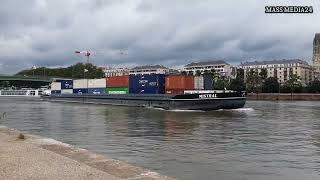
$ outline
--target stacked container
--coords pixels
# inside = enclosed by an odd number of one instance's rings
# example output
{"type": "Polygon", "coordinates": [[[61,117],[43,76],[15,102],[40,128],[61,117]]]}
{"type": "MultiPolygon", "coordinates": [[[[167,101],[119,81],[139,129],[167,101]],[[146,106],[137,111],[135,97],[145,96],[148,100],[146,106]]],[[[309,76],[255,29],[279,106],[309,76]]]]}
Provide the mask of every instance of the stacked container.
{"type": "Polygon", "coordinates": [[[204,83],[204,90],[214,90],[214,80],[212,75],[210,74],[205,74],[203,75],[204,83]]]}
{"type": "Polygon", "coordinates": [[[163,94],[165,91],[165,75],[161,74],[149,74],[147,75],[130,75],[129,78],[129,92],[133,94],[163,94]]]}
{"type": "Polygon", "coordinates": [[[110,94],[128,94],[129,90],[128,88],[129,86],[129,76],[125,75],[127,76],[121,76],[107,77],[106,80],[106,86],[105,93],[110,94]]]}
{"type": "Polygon", "coordinates": [[[60,95],[61,93],[61,82],[52,82],[51,85],[51,94],[54,95],[60,95]]]}
{"type": "Polygon", "coordinates": [[[167,76],[165,80],[165,92],[168,94],[183,94],[184,92],[184,90],[193,90],[194,88],[194,78],[193,76],[177,75],[169,75],[171,76],[167,76]]]}
{"type": "Polygon", "coordinates": [[[86,88],[88,88],[89,80],[87,79],[77,79],[79,80],[74,80],[73,83],[73,94],[86,94],[88,93],[88,89],[86,88]]]}
{"type": "Polygon", "coordinates": [[[106,86],[106,82],[105,78],[101,78],[103,79],[89,79],[88,82],[88,94],[104,94],[105,92],[106,86]]]}
{"type": "Polygon", "coordinates": [[[71,80],[61,80],[61,94],[72,94],[73,92],[73,81],[71,80]]]}
{"type": "Polygon", "coordinates": [[[204,80],[203,76],[195,76],[194,79],[194,89],[197,90],[203,90],[204,88],[204,80]]]}

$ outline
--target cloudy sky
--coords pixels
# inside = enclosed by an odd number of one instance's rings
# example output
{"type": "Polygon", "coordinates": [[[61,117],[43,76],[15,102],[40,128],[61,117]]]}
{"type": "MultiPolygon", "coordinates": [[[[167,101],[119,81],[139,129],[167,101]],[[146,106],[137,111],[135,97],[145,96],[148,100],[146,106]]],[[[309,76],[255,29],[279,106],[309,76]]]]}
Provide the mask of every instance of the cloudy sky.
{"type": "Polygon", "coordinates": [[[315,33],[320,31],[320,0],[314,0],[196,0],[43,0],[1,0],[0,11],[0,74],[9,74],[34,66],[60,67],[86,61],[84,57],[73,52],[77,50],[85,50],[89,49],[96,52],[91,58],[92,62],[97,65],[122,66],[130,66],[152,64],[162,64],[175,67],[197,60],[223,59],[232,64],[238,64],[242,61],[294,58],[300,58],[311,62],[312,52],[312,41],[315,33]],[[314,9],[314,14],[264,14],[265,5],[311,5],[314,9]]]}

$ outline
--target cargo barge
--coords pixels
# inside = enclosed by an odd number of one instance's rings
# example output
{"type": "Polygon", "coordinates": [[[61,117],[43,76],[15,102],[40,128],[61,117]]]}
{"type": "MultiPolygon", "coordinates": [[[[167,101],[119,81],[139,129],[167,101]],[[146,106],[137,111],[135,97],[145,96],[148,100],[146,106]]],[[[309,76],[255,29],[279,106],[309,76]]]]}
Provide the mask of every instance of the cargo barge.
{"type": "Polygon", "coordinates": [[[88,103],[109,105],[132,106],[139,107],[143,107],[160,108],[166,110],[197,110],[206,111],[222,109],[234,109],[241,108],[245,105],[246,99],[244,92],[224,91],[214,91],[210,92],[203,93],[185,94],[178,95],[158,94],[103,94],[97,95],[91,94],[79,95],[59,95],[41,96],[45,100],[57,102],[71,102],[88,103]]]}
{"type": "Polygon", "coordinates": [[[136,75],[111,77],[100,79],[89,79],[63,80],[51,83],[51,94],[48,96],[43,96],[42,98],[49,101],[70,102],[75,102],[101,104],[114,105],[146,107],[159,108],[167,110],[201,110],[205,111],[221,109],[231,109],[242,108],[245,104],[246,100],[245,93],[241,92],[222,90],[213,90],[213,82],[211,77],[199,77],[180,75],[148,74],[150,75],[136,75]]]}

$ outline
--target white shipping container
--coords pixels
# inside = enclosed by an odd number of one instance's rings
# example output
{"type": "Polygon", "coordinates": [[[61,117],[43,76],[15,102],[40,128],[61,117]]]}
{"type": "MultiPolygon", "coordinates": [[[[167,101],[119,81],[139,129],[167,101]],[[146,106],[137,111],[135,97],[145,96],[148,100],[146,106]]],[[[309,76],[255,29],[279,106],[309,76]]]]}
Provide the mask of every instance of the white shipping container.
{"type": "Polygon", "coordinates": [[[106,88],[106,79],[104,78],[100,79],[89,79],[88,82],[88,87],[91,88],[106,88]]]}
{"type": "Polygon", "coordinates": [[[73,94],[73,89],[62,89],[61,92],[61,94],[73,94]]]}
{"type": "Polygon", "coordinates": [[[78,80],[74,80],[73,83],[73,88],[76,89],[81,89],[89,87],[88,86],[88,84],[89,80],[87,79],[76,79],[78,80]]]}
{"type": "Polygon", "coordinates": [[[204,88],[204,80],[203,76],[195,76],[194,79],[194,88],[197,90],[203,90],[204,88]]]}
{"type": "Polygon", "coordinates": [[[61,90],[61,82],[52,82],[51,85],[51,90],[61,90]]]}

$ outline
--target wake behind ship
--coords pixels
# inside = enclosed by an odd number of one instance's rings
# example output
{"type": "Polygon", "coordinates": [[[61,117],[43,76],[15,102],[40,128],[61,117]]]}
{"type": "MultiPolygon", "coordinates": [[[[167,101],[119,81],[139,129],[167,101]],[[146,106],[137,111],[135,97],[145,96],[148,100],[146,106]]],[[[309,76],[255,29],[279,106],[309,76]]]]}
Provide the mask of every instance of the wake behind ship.
{"type": "Polygon", "coordinates": [[[176,75],[171,75],[167,76],[160,74],[154,74],[150,75],[136,75],[111,77],[100,79],[59,80],[61,81],[51,83],[51,94],[48,96],[43,96],[42,98],[49,101],[68,102],[75,102],[101,104],[114,105],[129,106],[146,107],[159,108],[167,110],[201,110],[205,111],[223,109],[232,109],[241,108],[245,105],[246,99],[244,92],[240,92],[225,90],[205,90],[209,86],[205,83],[213,84],[212,78],[209,75],[209,80],[204,76],[200,76],[196,77],[192,76],[176,75]]]}

